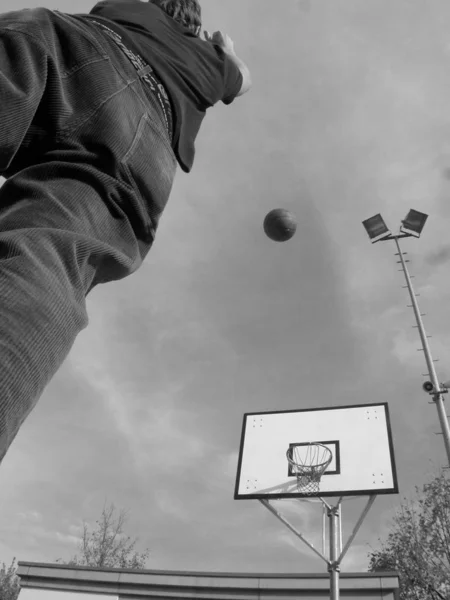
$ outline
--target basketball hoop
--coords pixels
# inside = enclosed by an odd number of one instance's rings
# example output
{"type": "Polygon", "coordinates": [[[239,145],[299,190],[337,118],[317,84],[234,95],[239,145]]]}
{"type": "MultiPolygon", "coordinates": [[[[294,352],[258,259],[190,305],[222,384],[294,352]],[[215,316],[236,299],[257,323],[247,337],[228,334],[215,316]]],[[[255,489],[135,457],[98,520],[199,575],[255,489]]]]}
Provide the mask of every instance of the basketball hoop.
{"type": "Polygon", "coordinates": [[[312,495],[320,492],[320,482],[321,478],[332,459],[332,454],[329,448],[319,443],[309,443],[287,448],[286,456],[293,473],[297,476],[297,488],[300,493],[307,495],[312,495]]]}

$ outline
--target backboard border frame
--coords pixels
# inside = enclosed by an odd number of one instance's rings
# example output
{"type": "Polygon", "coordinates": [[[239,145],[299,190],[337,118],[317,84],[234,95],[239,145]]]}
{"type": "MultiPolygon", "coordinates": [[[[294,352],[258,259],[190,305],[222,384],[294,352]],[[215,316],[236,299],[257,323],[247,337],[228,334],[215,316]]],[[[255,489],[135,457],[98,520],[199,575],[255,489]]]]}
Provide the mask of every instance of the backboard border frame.
{"type": "Polygon", "coordinates": [[[265,411],[244,413],[241,432],[241,436],[238,459],[238,465],[235,484],[234,497],[235,500],[263,500],[289,499],[313,497],[368,496],[382,494],[398,494],[398,480],[394,449],[389,407],[388,402],[377,403],[344,405],[299,409],[293,409],[273,411],[265,411]],[[374,490],[375,489],[357,491],[351,490],[344,490],[328,492],[321,492],[311,495],[313,496],[300,493],[278,494],[238,494],[239,484],[241,471],[247,419],[252,416],[256,416],[265,415],[337,410],[356,408],[368,408],[370,407],[384,407],[385,411],[389,450],[392,468],[393,484],[393,488],[374,490]]]}

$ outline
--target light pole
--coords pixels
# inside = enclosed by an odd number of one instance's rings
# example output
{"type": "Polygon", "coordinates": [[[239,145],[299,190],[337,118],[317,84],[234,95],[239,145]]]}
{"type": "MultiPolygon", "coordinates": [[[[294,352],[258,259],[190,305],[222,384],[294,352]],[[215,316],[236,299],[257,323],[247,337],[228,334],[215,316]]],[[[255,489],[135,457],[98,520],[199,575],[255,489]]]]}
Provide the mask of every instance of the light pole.
{"type": "Polygon", "coordinates": [[[372,242],[394,240],[398,249],[399,262],[402,267],[410,297],[418,328],[427,365],[430,380],[424,383],[423,388],[432,398],[436,405],[447,456],[448,466],[450,466],[450,429],[444,405],[444,394],[449,392],[450,382],[442,384],[438,380],[422,318],[413,288],[410,276],[406,265],[409,261],[404,258],[400,248],[399,239],[406,237],[419,237],[427,219],[428,215],[411,209],[400,227],[400,233],[395,235],[390,232],[380,214],[362,222],[372,242]]]}

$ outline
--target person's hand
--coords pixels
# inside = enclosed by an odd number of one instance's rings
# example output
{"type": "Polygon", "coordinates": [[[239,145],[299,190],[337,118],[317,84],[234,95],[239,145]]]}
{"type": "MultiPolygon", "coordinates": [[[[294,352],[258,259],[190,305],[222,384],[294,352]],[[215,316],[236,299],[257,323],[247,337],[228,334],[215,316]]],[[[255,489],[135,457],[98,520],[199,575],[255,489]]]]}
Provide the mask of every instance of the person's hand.
{"type": "Polygon", "coordinates": [[[216,31],[211,35],[208,31],[204,31],[205,40],[213,44],[219,45],[224,51],[230,53],[234,53],[234,43],[230,37],[226,34],[224,34],[220,31],[216,31]]]}

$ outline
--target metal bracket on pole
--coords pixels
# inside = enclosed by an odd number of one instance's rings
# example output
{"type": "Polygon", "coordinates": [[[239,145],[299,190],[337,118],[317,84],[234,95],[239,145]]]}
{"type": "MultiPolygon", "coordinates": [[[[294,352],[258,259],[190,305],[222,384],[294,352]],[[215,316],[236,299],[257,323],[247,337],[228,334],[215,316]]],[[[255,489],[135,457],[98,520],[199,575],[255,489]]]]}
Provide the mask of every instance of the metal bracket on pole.
{"type": "Polygon", "coordinates": [[[348,540],[338,559],[337,563],[340,564],[343,558],[347,552],[350,546],[357,534],[367,514],[375,501],[376,495],[371,495],[365,507],[348,540]]]}
{"type": "MultiPolygon", "coordinates": [[[[324,555],[314,548],[312,544],[306,540],[304,536],[291,525],[288,521],[268,500],[260,499],[261,504],[265,507],[275,516],[293,533],[299,538],[318,556],[327,564],[328,571],[330,574],[330,600],[339,600],[339,575],[341,562],[348,550],[359,530],[377,495],[371,495],[343,550],[340,531],[341,527],[341,504],[345,497],[340,497],[336,505],[332,506],[326,502],[323,498],[319,497],[319,499],[323,504],[323,509],[326,509],[330,525],[330,556],[329,561],[324,555]]],[[[346,499],[351,499],[354,497],[349,497],[346,499]]],[[[324,539],[323,541],[323,551],[324,549],[324,539]]]]}
{"type": "Polygon", "coordinates": [[[329,565],[329,561],[317,550],[316,550],[312,544],[305,539],[303,535],[294,528],[286,519],[276,508],[272,506],[268,500],[260,499],[260,502],[275,516],[285,525],[287,526],[289,530],[302,540],[310,549],[329,565]]]}
{"type": "Polygon", "coordinates": [[[331,509],[331,505],[326,502],[322,497],[318,497],[318,501],[319,499],[326,508],[331,509]]]}

